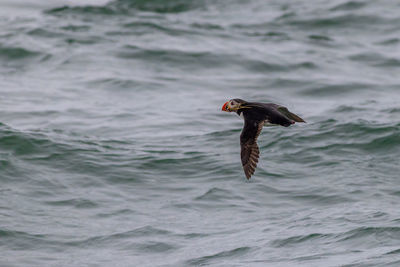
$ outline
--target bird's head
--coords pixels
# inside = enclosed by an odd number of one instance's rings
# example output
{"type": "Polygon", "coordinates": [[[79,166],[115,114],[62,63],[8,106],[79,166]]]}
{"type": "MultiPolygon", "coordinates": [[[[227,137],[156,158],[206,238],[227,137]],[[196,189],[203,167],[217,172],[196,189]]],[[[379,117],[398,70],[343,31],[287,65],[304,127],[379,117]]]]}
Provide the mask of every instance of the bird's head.
{"type": "Polygon", "coordinates": [[[247,106],[246,107],[247,102],[241,99],[232,99],[228,101],[224,103],[224,104],[222,107],[222,111],[229,112],[235,112],[240,109],[247,108],[251,108],[247,106]]]}

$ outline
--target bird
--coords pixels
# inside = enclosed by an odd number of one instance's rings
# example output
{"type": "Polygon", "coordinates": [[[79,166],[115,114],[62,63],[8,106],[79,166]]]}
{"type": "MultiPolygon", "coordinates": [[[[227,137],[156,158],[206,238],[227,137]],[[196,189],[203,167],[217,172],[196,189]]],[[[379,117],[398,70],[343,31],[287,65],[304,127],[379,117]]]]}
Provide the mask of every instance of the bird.
{"type": "Polygon", "coordinates": [[[231,99],[223,104],[222,111],[229,112],[235,112],[244,119],[244,125],[240,136],[241,156],[241,161],[246,178],[249,180],[254,173],[259,159],[259,148],[257,143],[257,139],[261,132],[263,126],[269,126],[280,125],[285,127],[289,127],[297,122],[305,123],[305,121],[299,116],[291,112],[285,107],[277,104],[271,103],[248,102],[241,99],[231,99]]]}

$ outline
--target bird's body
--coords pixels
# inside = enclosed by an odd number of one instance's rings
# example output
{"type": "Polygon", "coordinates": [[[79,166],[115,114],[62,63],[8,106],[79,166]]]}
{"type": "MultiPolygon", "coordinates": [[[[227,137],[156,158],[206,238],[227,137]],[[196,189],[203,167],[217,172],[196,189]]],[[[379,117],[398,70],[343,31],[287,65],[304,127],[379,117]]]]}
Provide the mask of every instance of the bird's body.
{"type": "Polygon", "coordinates": [[[247,179],[249,179],[254,172],[258,162],[259,154],[259,149],[257,143],[257,139],[261,131],[263,126],[279,125],[287,127],[297,122],[306,122],[296,114],[290,112],[286,107],[272,103],[267,103],[249,102],[239,99],[232,99],[224,104],[222,108],[223,111],[231,112],[235,112],[244,119],[244,126],[240,136],[241,152],[241,158],[244,171],[247,179]]]}

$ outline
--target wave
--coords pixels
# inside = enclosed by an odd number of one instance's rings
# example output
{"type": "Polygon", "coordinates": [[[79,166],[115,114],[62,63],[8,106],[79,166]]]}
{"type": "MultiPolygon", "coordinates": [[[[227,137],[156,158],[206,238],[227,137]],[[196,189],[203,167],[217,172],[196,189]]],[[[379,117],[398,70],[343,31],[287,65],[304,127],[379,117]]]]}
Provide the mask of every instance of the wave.
{"type": "Polygon", "coordinates": [[[211,261],[226,260],[227,258],[230,259],[243,256],[251,251],[251,247],[239,247],[234,249],[222,251],[221,252],[210,255],[195,258],[188,260],[185,262],[187,265],[198,266],[209,265],[211,261]]]}
{"type": "Polygon", "coordinates": [[[23,71],[30,67],[31,65],[36,66],[35,64],[42,63],[48,60],[52,57],[49,53],[45,52],[41,52],[36,50],[25,48],[25,44],[21,46],[17,45],[13,46],[6,46],[0,44],[0,67],[3,67],[6,72],[23,71]]]}
{"type": "MultiPolygon", "coordinates": [[[[307,143],[311,150],[319,150],[317,151],[336,149],[352,149],[365,152],[384,153],[396,152],[400,145],[400,137],[399,124],[377,124],[361,120],[357,122],[342,123],[334,121],[329,121],[321,122],[318,131],[312,134],[307,134],[303,136],[294,136],[294,138],[299,140],[292,140],[295,142],[307,143]]],[[[287,140],[284,136],[280,142],[287,140]]],[[[341,108],[339,112],[343,112],[341,108]]]]}
{"type": "Polygon", "coordinates": [[[203,1],[191,0],[119,0],[112,3],[111,5],[115,5],[121,9],[136,9],[142,11],[147,11],[159,13],[179,13],[199,8],[199,7],[203,7],[204,3],[203,1]]]}
{"type": "Polygon", "coordinates": [[[171,13],[180,13],[189,11],[195,9],[204,8],[204,1],[186,0],[117,0],[109,3],[104,6],[76,6],[72,7],[68,6],[64,6],[47,10],[46,13],[55,15],[72,14],[79,14],[110,15],[127,15],[132,14],[137,11],[160,13],[160,14],[171,13]]]}
{"type": "MultiPolygon", "coordinates": [[[[334,244],[337,246],[343,246],[343,244],[341,243],[360,244],[360,242],[367,244],[371,244],[376,243],[376,245],[382,245],[382,241],[387,244],[393,243],[399,235],[399,227],[372,227],[366,226],[364,227],[360,227],[347,231],[336,233],[311,233],[272,240],[270,243],[273,247],[282,248],[289,248],[299,246],[307,246],[307,242],[309,244],[331,245],[334,244]]],[[[399,250],[388,251],[386,254],[398,254],[399,250]]]]}
{"type": "Polygon", "coordinates": [[[277,239],[271,241],[271,245],[275,247],[284,247],[296,245],[301,244],[299,243],[311,242],[326,241],[324,240],[330,239],[335,236],[332,234],[313,233],[309,234],[296,236],[292,236],[287,238],[277,239]]]}
{"type": "Polygon", "coordinates": [[[340,239],[339,241],[344,241],[362,238],[373,236],[374,237],[379,236],[383,236],[390,237],[393,239],[398,239],[396,238],[400,236],[400,227],[395,226],[389,227],[391,226],[385,227],[386,226],[374,227],[370,226],[367,226],[363,227],[359,227],[355,229],[346,232],[338,235],[340,239]]]}
{"type": "Polygon", "coordinates": [[[326,96],[340,95],[351,94],[356,94],[363,90],[369,89],[372,88],[372,84],[362,83],[346,83],[340,84],[338,83],[334,85],[326,84],[317,84],[308,89],[304,89],[299,92],[299,94],[313,97],[318,98],[326,96]]]}
{"type": "Polygon", "coordinates": [[[350,60],[362,63],[365,63],[370,65],[374,67],[380,67],[378,68],[385,67],[400,67],[400,59],[387,57],[379,53],[374,52],[374,53],[369,52],[367,53],[361,53],[354,55],[349,56],[350,60]]]}
{"type": "Polygon", "coordinates": [[[354,1],[347,1],[349,2],[342,3],[335,6],[329,9],[332,11],[353,10],[355,10],[360,9],[366,6],[368,4],[364,2],[354,1]]]}
{"type": "MultiPolygon", "coordinates": [[[[373,164],[390,164],[395,161],[390,155],[396,155],[400,148],[400,135],[399,124],[379,124],[363,121],[345,123],[333,120],[328,120],[307,125],[307,130],[300,128],[289,131],[283,129],[261,134],[258,142],[261,152],[261,160],[257,170],[259,176],[272,177],[271,173],[264,172],[263,165],[269,170],[279,174],[280,179],[297,178],[309,175],[308,171],[311,167],[317,174],[320,170],[325,173],[328,168],[333,173],[344,171],[350,162],[361,172],[365,172],[365,176],[376,175],[371,173],[370,166],[363,164],[373,158],[373,164]],[[301,169],[306,168],[303,174],[299,169],[293,173],[288,167],[289,162],[301,169]]],[[[308,193],[304,194],[290,194],[290,197],[297,201],[301,200],[305,203],[311,203],[329,205],[336,203],[352,202],[357,199],[345,194],[329,193],[308,193]]],[[[384,174],[388,176],[394,175],[395,169],[388,168],[384,174]]]]}
{"type": "MultiPolygon", "coordinates": [[[[81,177],[85,177],[86,184],[98,184],[98,177],[103,177],[107,182],[114,183],[130,183],[140,181],[144,174],[136,169],[132,163],[137,155],[133,152],[127,155],[123,152],[133,144],[122,140],[112,140],[92,138],[71,135],[71,133],[56,132],[26,132],[15,130],[1,123],[0,128],[0,149],[7,154],[3,159],[3,165],[8,165],[11,167],[5,170],[9,172],[16,168],[19,174],[18,179],[38,180],[39,181],[43,179],[41,169],[45,169],[49,176],[53,178],[47,180],[48,186],[63,187],[58,178],[64,176],[70,177],[73,175],[73,179],[80,180],[81,177]],[[114,155],[118,155],[119,160],[115,161],[114,155]]],[[[96,205],[93,203],[87,203],[77,200],[68,200],[66,204],[76,205],[91,206],[96,205]]]]}
{"type": "Polygon", "coordinates": [[[7,151],[11,152],[16,155],[28,155],[37,153],[40,154],[47,150],[51,149],[51,145],[56,145],[45,136],[40,134],[30,133],[25,133],[14,129],[4,124],[0,124],[0,147],[3,151],[7,151]]]}
{"type": "Polygon", "coordinates": [[[345,15],[339,15],[321,18],[309,18],[305,19],[301,18],[286,18],[276,21],[281,24],[286,24],[301,28],[313,29],[326,28],[337,28],[344,27],[359,28],[363,28],[363,29],[372,23],[375,25],[391,23],[398,24],[400,20],[387,18],[381,16],[373,15],[365,15],[347,14],[345,15]]]}
{"type": "Polygon", "coordinates": [[[313,62],[308,61],[289,63],[285,64],[268,62],[261,59],[253,59],[247,58],[233,54],[219,54],[206,51],[202,52],[175,50],[163,50],[147,49],[129,45],[120,49],[121,51],[117,52],[117,56],[123,59],[133,59],[142,60],[148,62],[154,61],[158,64],[160,62],[165,62],[183,69],[190,67],[194,69],[211,69],[225,67],[234,67],[244,69],[252,73],[257,72],[261,73],[270,72],[283,72],[304,69],[316,69],[319,67],[313,62]]]}
{"type": "Polygon", "coordinates": [[[7,60],[20,60],[22,59],[36,57],[42,55],[42,53],[36,51],[30,50],[20,47],[12,47],[0,46],[0,58],[7,60]]]}
{"type": "Polygon", "coordinates": [[[207,201],[218,202],[222,200],[234,199],[237,200],[244,200],[244,198],[240,196],[231,194],[233,193],[233,192],[229,190],[218,188],[215,187],[208,190],[208,191],[201,195],[196,197],[195,200],[207,201]]]}

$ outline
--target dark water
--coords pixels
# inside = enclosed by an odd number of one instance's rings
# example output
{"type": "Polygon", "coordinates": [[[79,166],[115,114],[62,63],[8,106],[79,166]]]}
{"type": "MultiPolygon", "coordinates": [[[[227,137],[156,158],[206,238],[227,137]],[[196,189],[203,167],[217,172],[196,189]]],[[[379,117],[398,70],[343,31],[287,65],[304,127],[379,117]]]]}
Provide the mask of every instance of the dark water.
{"type": "Polygon", "coordinates": [[[61,1],[5,0],[0,6],[0,266],[400,266],[400,5],[398,1],[277,1],[140,0],[98,1],[61,1]],[[224,101],[236,97],[263,102],[270,101],[283,104],[306,119],[308,123],[287,128],[265,127],[259,139],[261,157],[258,169],[249,183],[244,177],[239,158],[239,137],[243,122],[236,115],[220,112],[224,101]]]}

